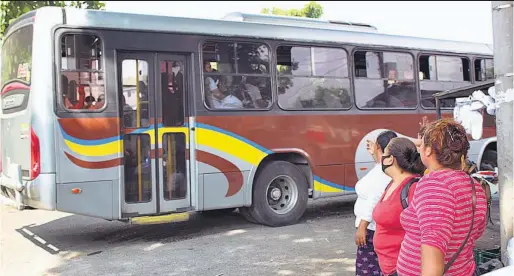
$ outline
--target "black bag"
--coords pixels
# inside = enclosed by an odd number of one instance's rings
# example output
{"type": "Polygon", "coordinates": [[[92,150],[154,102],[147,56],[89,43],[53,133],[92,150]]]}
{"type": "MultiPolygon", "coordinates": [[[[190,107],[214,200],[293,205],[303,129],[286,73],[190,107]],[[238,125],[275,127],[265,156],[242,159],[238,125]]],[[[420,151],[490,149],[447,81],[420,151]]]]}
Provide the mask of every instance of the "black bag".
{"type": "Polygon", "coordinates": [[[419,178],[413,178],[402,188],[400,196],[401,204],[404,210],[405,209],[408,207],[408,199],[410,187],[415,183],[419,182],[419,178]]]}

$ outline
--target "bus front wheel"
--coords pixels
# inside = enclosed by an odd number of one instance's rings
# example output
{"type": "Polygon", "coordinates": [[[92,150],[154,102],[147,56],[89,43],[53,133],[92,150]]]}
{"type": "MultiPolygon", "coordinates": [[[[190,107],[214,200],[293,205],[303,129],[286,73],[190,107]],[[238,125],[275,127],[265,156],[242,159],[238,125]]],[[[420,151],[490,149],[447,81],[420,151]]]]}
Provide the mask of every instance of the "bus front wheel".
{"type": "Polygon", "coordinates": [[[274,227],[289,225],[297,222],[303,215],[307,207],[308,197],[308,183],[306,177],[296,165],[285,161],[273,161],[265,166],[259,174],[254,184],[252,197],[253,199],[252,205],[249,209],[249,213],[253,219],[262,224],[274,227]]]}

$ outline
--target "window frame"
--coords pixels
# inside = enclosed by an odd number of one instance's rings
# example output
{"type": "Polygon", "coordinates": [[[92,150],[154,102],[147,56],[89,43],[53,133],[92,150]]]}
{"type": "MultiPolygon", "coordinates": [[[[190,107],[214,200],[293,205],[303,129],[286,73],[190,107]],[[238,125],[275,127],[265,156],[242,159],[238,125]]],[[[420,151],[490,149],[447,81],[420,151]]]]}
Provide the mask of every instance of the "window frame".
{"type": "Polygon", "coordinates": [[[273,76],[275,72],[274,65],[274,60],[272,48],[269,43],[265,42],[245,39],[235,38],[209,37],[207,38],[199,39],[199,55],[200,81],[201,81],[200,86],[202,104],[206,110],[216,112],[239,112],[243,111],[246,112],[270,111],[272,110],[276,100],[276,91],[274,91],[274,80],[273,76]],[[244,77],[242,76],[251,77],[268,77],[270,81],[271,103],[267,108],[240,108],[218,109],[209,107],[206,101],[205,95],[206,97],[204,81],[206,76],[221,76],[244,77]],[[203,48],[206,43],[235,43],[258,44],[265,45],[268,49],[269,68],[267,74],[255,74],[233,73],[229,73],[205,74],[203,66],[204,58],[204,53],[203,48]]]}
{"type": "MultiPolygon", "coordinates": [[[[419,105],[422,110],[436,110],[436,107],[424,107],[422,103],[421,86],[421,80],[419,79],[420,65],[419,59],[423,56],[429,55],[430,56],[446,56],[463,58],[467,59],[470,64],[470,72],[468,72],[470,75],[470,79],[469,83],[470,85],[474,83],[474,64],[471,64],[470,54],[463,54],[444,52],[421,51],[420,51],[417,56],[416,60],[417,64],[417,76],[415,76],[418,80],[418,89],[419,105]]],[[[455,107],[440,107],[441,110],[453,110],[455,107]]],[[[448,81],[429,80],[428,81],[434,82],[446,82],[448,81]]]]}
{"type": "MultiPolygon", "coordinates": [[[[58,101],[55,101],[56,105],[58,111],[74,114],[79,113],[103,113],[108,107],[109,103],[107,93],[108,95],[107,86],[107,73],[105,70],[106,63],[105,50],[105,40],[103,35],[99,32],[87,29],[65,29],[61,31],[57,30],[56,40],[54,40],[56,43],[55,47],[56,49],[56,63],[57,67],[55,71],[56,76],[55,81],[55,85],[57,93],[56,97],[58,101]],[[99,59],[102,63],[102,70],[97,72],[99,73],[101,72],[104,83],[104,99],[105,103],[101,109],[69,109],[65,107],[62,96],[62,89],[61,85],[62,77],[62,62],[61,51],[62,39],[67,35],[85,35],[96,36],[100,40],[101,46],[102,55],[100,59],[99,59]]],[[[65,72],[72,72],[72,70],[64,71],[65,72]]],[[[77,70],[75,72],[81,72],[83,71],[77,70]]]]}
{"type": "MultiPolygon", "coordinates": [[[[381,47],[374,48],[370,47],[362,47],[356,46],[352,51],[351,57],[352,59],[352,79],[353,83],[354,91],[356,91],[355,84],[355,79],[369,79],[367,78],[357,77],[355,73],[355,61],[354,57],[355,53],[363,51],[368,52],[396,53],[409,55],[412,59],[413,71],[413,77],[412,81],[414,84],[414,91],[416,94],[416,105],[412,107],[408,107],[378,108],[360,107],[356,104],[357,100],[357,93],[354,92],[355,102],[355,106],[360,110],[370,111],[385,110],[417,110],[421,104],[420,103],[420,94],[419,77],[417,73],[416,67],[419,67],[418,60],[411,50],[410,52],[408,49],[385,49],[381,47]]],[[[380,70],[384,70],[381,67],[380,70]]],[[[383,80],[385,78],[380,78],[383,80]]],[[[377,79],[371,78],[375,80],[377,79]]]]}
{"type": "MultiPolygon", "coordinates": [[[[473,56],[472,60],[473,66],[473,83],[481,82],[485,82],[484,81],[480,81],[476,80],[475,75],[475,62],[478,60],[493,60],[493,71],[494,69],[494,56],[489,56],[489,57],[481,55],[477,55],[479,56],[473,56]]],[[[494,79],[495,79],[494,75],[493,78],[494,79]]],[[[486,79],[485,81],[487,81],[486,79]]],[[[494,74],[494,71],[493,72],[494,74]]]]}
{"type": "MultiPolygon", "coordinates": [[[[288,111],[347,111],[352,109],[355,104],[354,93],[354,87],[352,81],[352,77],[353,75],[351,71],[352,66],[350,65],[353,61],[349,55],[349,51],[340,45],[326,45],[312,44],[290,43],[285,42],[276,44],[275,48],[273,52],[275,56],[273,68],[275,71],[275,90],[277,95],[276,100],[277,105],[281,110],[288,111]],[[324,78],[340,80],[343,79],[348,79],[349,85],[350,105],[346,108],[311,108],[307,109],[293,108],[285,108],[280,104],[278,92],[279,78],[281,77],[287,77],[312,78],[320,79],[324,78]],[[277,68],[278,64],[278,57],[277,52],[278,48],[284,46],[292,47],[311,48],[322,48],[335,49],[342,50],[346,54],[347,62],[347,77],[344,78],[340,77],[329,76],[299,75],[282,75],[278,74],[277,68]]],[[[315,66],[312,63],[311,66],[315,66]]]]}

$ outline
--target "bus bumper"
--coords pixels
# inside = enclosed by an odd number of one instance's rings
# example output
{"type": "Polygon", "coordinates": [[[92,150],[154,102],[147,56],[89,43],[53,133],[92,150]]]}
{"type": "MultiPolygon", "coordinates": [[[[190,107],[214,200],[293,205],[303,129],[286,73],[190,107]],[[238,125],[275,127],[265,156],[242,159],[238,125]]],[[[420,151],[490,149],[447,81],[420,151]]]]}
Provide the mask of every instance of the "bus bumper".
{"type": "Polygon", "coordinates": [[[14,191],[14,199],[10,197],[9,193],[4,195],[9,199],[14,200],[14,204],[18,210],[23,210],[23,200],[22,191],[24,190],[25,186],[23,183],[22,177],[21,166],[16,164],[11,164],[8,169],[8,176],[2,173],[0,177],[0,186],[8,188],[14,191]]]}
{"type": "Polygon", "coordinates": [[[0,194],[7,198],[8,200],[13,201],[11,205],[15,205],[21,211],[26,205],[37,209],[51,210],[55,210],[56,206],[56,192],[55,173],[42,173],[33,181],[23,180],[21,168],[19,164],[11,164],[8,169],[8,174],[1,174],[0,179],[0,194]]]}

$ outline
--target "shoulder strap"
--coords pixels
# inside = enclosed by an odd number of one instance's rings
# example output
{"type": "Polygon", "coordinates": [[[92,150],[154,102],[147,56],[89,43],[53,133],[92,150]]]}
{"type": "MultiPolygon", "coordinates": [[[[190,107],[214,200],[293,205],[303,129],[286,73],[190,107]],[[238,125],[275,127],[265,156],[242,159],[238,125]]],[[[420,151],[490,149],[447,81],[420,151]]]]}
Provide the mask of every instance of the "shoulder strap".
{"type": "Polygon", "coordinates": [[[408,207],[408,199],[410,187],[415,183],[419,182],[419,178],[414,177],[404,186],[402,188],[400,196],[402,208],[405,209],[408,207]]]}
{"type": "Polygon", "coordinates": [[[457,251],[452,257],[448,263],[445,266],[443,274],[448,270],[455,261],[463,249],[467,242],[469,238],[473,228],[474,224],[474,218],[476,207],[477,201],[475,184],[471,176],[470,177],[470,181],[472,185],[472,217],[471,224],[466,237],[465,239],[457,251]]]}
{"type": "Polygon", "coordinates": [[[477,167],[477,165],[473,163],[468,169],[467,173],[470,174],[472,174],[477,167]]]}

